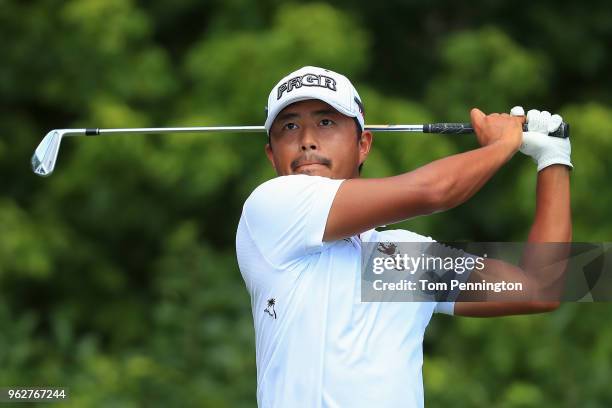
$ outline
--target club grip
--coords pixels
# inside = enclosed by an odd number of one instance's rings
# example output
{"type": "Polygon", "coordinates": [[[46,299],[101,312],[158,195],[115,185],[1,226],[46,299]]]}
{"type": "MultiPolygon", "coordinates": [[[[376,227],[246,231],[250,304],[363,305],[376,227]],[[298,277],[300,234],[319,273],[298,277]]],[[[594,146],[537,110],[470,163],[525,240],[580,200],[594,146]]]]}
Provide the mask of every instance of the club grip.
{"type": "MultiPolygon", "coordinates": [[[[431,124],[423,124],[423,132],[426,133],[455,134],[460,134],[473,133],[474,131],[471,123],[435,123],[431,124]]],[[[549,136],[563,138],[569,137],[569,123],[562,122],[559,128],[554,132],[549,134],[549,136]]],[[[527,131],[527,125],[523,124],[523,131],[527,131]]]]}

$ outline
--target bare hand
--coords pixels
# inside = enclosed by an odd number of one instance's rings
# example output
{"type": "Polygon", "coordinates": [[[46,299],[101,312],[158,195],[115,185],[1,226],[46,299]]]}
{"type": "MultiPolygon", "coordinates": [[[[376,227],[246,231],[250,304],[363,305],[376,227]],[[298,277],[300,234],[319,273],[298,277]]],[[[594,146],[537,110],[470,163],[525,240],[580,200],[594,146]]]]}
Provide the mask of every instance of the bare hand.
{"type": "Polygon", "coordinates": [[[513,116],[503,113],[502,114],[494,113],[486,116],[480,109],[475,108],[470,111],[472,125],[476,134],[478,140],[481,146],[486,146],[495,143],[506,143],[511,146],[514,152],[517,152],[522,142],[522,126],[525,121],[524,117],[513,116]]]}

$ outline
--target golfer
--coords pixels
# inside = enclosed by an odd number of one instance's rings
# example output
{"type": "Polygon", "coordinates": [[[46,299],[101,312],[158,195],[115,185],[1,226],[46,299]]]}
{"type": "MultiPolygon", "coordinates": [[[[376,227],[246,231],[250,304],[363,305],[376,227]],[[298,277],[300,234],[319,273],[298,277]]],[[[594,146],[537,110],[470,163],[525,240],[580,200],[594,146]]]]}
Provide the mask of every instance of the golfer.
{"type": "MultiPolygon", "coordinates": [[[[256,336],[257,398],[259,407],[350,407],[422,407],[424,402],[422,379],[422,340],[428,323],[435,312],[465,316],[496,316],[551,311],[559,305],[553,302],[360,302],[361,242],[427,242],[432,238],[404,230],[375,231],[376,227],[453,208],[470,199],[519,149],[537,162],[536,214],[528,238],[528,242],[569,242],[571,238],[570,194],[569,190],[570,140],[546,136],[560,125],[561,118],[548,112],[530,111],[526,119],[522,108],[513,108],[513,114],[486,114],[476,108],[471,111],[471,119],[480,148],[444,158],[397,176],[373,179],[360,179],[360,171],[372,147],[373,135],[365,129],[364,106],[356,90],[346,77],[330,70],[308,66],[289,74],[278,82],[269,95],[265,125],[269,138],[264,150],[278,177],[259,185],[246,200],[237,230],[236,245],[239,266],[250,295],[256,336]],[[530,130],[523,135],[522,125],[526,120],[530,130]]],[[[486,260],[485,269],[496,268],[494,260],[486,260]]]]}

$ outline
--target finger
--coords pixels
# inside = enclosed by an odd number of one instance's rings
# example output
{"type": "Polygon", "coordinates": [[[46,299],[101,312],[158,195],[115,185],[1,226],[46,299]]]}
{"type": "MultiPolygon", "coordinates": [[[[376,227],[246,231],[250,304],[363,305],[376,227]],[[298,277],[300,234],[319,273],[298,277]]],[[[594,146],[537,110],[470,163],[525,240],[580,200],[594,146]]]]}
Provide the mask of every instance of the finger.
{"type": "Polygon", "coordinates": [[[470,113],[471,119],[472,124],[476,127],[480,125],[486,116],[482,111],[477,108],[473,108],[470,113]]]}
{"type": "Polygon", "coordinates": [[[523,107],[521,106],[516,106],[512,108],[509,115],[517,117],[521,119],[521,124],[525,123],[526,121],[525,113],[523,107]]]}
{"type": "Polygon", "coordinates": [[[539,111],[534,109],[532,109],[528,111],[526,117],[527,115],[527,122],[528,124],[531,123],[532,119],[539,114],[539,111]]]}
{"type": "Polygon", "coordinates": [[[543,118],[543,112],[533,109],[527,113],[527,118],[528,130],[533,132],[546,133],[548,128],[547,123],[543,118]]]}
{"type": "Polygon", "coordinates": [[[516,106],[511,109],[510,114],[513,116],[525,116],[525,114],[524,110],[522,106],[516,106]]]}
{"type": "Polygon", "coordinates": [[[551,133],[557,130],[560,126],[563,120],[561,116],[557,114],[553,114],[555,115],[552,115],[548,124],[548,133],[551,133]]]}
{"type": "Polygon", "coordinates": [[[541,122],[540,127],[541,125],[541,133],[549,134],[548,133],[548,129],[551,119],[551,113],[547,111],[542,111],[541,114],[541,119],[540,117],[541,122]]]}

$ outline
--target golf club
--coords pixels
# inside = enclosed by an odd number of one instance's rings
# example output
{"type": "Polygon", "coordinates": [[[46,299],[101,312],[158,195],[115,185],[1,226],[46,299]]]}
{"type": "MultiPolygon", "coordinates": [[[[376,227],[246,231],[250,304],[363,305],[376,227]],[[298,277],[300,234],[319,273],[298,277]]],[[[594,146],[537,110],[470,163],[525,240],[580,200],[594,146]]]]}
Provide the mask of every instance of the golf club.
{"type": "MultiPolygon", "coordinates": [[[[55,129],[48,132],[36,149],[31,160],[32,168],[35,174],[42,176],[49,176],[54,170],[62,138],[66,136],[96,136],[112,134],[144,134],[177,133],[221,132],[232,133],[257,132],[266,132],[264,126],[211,126],[209,127],[174,127],[152,128],[123,128],[101,129],[96,128],[76,129],[55,129]]],[[[367,125],[364,130],[391,132],[414,132],[448,134],[460,134],[473,133],[472,123],[435,123],[431,124],[409,125],[367,125]]],[[[549,134],[549,136],[565,138],[569,136],[569,124],[563,122],[557,131],[549,134]]],[[[527,130],[526,125],[523,130],[527,130]]]]}

